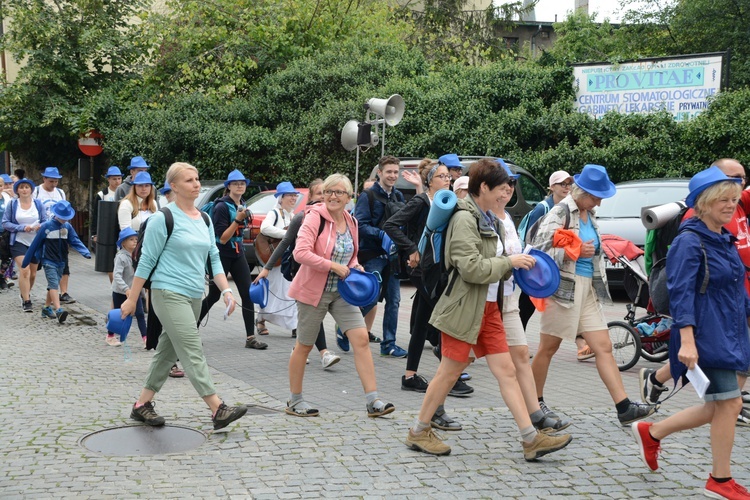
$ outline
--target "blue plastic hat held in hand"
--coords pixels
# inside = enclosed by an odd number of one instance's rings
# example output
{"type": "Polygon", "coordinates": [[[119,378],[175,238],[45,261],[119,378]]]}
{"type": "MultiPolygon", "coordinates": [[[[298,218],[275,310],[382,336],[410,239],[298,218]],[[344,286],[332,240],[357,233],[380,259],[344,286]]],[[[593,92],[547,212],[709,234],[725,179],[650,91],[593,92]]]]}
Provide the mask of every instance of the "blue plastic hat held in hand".
{"type": "Polygon", "coordinates": [[[109,311],[108,315],[108,319],[106,327],[109,332],[119,335],[121,342],[124,342],[128,335],[132,322],[133,317],[130,314],[123,319],[121,309],[117,308],[109,311]]]}
{"type": "Polygon", "coordinates": [[[349,304],[359,307],[363,307],[372,304],[377,300],[380,290],[380,285],[378,277],[374,273],[364,272],[352,268],[349,275],[344,279],[339,280],[338,289],[340,295],[349,304]]]}
{"type": "Polygon", "coordinates": [[[524,292],[531,297],[540,298],[545,298],[550,296],[558,289],[560,282],[560,271],[554,260],[548,254],[536,249],[532,249],[527,253],[536,259],[536,265],[529,270],[521,269],[514,269],[513,273],[515,281],[524,292]]]}
{"type": "Polygon", "coordinates": [[[251,284],[249,290],[249,294],[251,299],[253,303],[257,304],[261,308],[265,308],[267,304],[268,300],[269,292],[269,283],[267,278],[262,278],[256,283],[251,284]]]}

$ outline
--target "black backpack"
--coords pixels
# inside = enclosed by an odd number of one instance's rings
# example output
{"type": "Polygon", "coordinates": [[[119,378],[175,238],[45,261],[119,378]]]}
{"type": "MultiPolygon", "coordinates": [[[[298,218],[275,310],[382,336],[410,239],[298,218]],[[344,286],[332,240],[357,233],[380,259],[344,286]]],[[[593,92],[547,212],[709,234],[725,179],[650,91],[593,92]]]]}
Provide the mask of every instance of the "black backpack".
{"type": "MultiPolygon", "coordinates": [[[[294,259],[293,252],[296,247],[296,236],[295,238],[286,249],[283,254],[280,267],[282,275],[286,280],[291,282],[294,278],[299,270],[300,264],[294,259]]],[[[317,234],[319,237],[325,226],[325,221],[322,215],[319,214],[320,222],[317,234]]]]}
{"type": "MultiPolygon", "coordinates": [[[[151,219],[150,217],[140,225],[137,237],[137,243],[132,253],[133,265],[135,271],[142,255],[142,245],[148,223],[151,219]]],[[[165,223],[167,234],[167,238],[165,241],[165,247],[173,231],[174,225],[174,220],[173,215],[168,207],[163,207],[158,210],[163,213],[165,218],[165,223]]],[[[151,279],[158,265],[160,254],[156,262],[144,284],[143,289],[150,289],[151,285],[151,279]]],[[[207,227],[210,227],[210,218],[206,212],[200,211],[202,217],[207,227]]],[[[212,275],[210,263],[210,257],[207,261],[207,268],[210,276],[212,275]]]]}
{"type": "Polygon", "coordinates": [[[382,196],[371,189],[364,190],[364,192],[368,198],[370,213],[372,215],[374,208],[374,203],[375,199],[384,204],[384,213],[380,220],[375,224],[378,228],[382,229],[386,221],[405,206],[405,202],[396,199],[395,190],[393,196],[389,199],[382,196]]]}

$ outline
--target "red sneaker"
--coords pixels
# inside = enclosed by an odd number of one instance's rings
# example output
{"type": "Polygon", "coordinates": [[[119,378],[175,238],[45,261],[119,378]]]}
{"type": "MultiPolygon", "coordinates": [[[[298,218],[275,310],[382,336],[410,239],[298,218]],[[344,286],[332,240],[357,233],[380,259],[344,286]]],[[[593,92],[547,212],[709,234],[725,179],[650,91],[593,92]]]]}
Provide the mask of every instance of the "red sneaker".
{"type": "Polygon", "coordinates": [[[735,500],[750,499],[750,493],[746,488],[736,483],[733,478],[726,482],[722,483],[716,482],[710,474],[704,492],[707,497],[719,499],[726,499],[735,500]]]}
{"type": "Polygon", "coordinates": [[[660,442],[653,438],[649,433],[649,429],[653,424],[649,422],[634,422],[631,426],[632,432],[639,447],[640,455],[644,462],[652,471],[656,471],[658,468],[657,458],[660,451],[660,442]]]}

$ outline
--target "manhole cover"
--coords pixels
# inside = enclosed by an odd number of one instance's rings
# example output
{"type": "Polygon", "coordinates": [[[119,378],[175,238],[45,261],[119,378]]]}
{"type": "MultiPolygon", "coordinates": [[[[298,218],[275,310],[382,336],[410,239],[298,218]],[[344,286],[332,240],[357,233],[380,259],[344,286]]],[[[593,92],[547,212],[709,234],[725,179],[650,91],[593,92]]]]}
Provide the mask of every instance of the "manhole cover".
{"type": "Polygon", "coordinates": [[[85,436],[80,443],[89,450],[109,456],[158,455],[188,451],[199,447],[205,442],[206,437],[202,432],[189,428],[169,425],[154,427],[142,425],[144,426],[130,426],[106,429],[85,436]]]}

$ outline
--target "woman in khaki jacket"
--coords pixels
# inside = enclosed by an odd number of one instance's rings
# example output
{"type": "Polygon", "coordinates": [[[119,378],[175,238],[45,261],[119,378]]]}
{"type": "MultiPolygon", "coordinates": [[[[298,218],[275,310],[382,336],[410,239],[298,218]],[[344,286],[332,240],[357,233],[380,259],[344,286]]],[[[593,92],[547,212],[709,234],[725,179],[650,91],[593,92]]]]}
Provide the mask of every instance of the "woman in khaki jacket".
{"type": "Polygon", "coordinates": [[[491,211],[509,187],[510,178],[504,169],[494,160],[482,159],[471,165],[469,173],[469,195],[463,200],[458,200],[457,209],[451,219],[447,230],[445,253],[447,266],[450,270],[449,285],[438,301],[430,320],[431,324],[441,332],[442,358],[438,371],[428,387],[418,418],[408,434],[406,444],[413,449],[436,455],[448,455],[451,450],[431,429],[430,419],[469,362],[472,349],[476,357],[485,356],[488,366],[500,385],[501,393],[519,428],[523,444],[524,459],[530,460],[565,447],[572,439],[570,435],[551,435],[537,432],[529,417],[517,379],[505,337],[496,290],[493,298],[488,295],[489,285],[508,276],[513,268],[531,269],[535,262],[534,258],[526,254],[504,255],[502,241],[504,234],[503,227],[491,211]]]}

